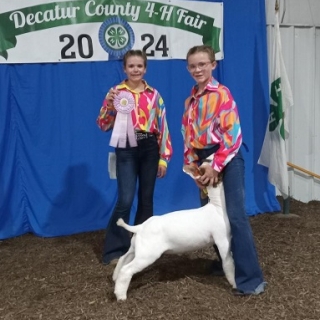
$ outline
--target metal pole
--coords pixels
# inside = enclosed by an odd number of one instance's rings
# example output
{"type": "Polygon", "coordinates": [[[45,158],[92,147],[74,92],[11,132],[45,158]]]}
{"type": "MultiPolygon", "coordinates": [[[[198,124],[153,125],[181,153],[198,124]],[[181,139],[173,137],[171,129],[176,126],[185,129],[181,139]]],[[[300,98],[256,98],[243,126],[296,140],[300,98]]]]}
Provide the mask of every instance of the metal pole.
{"type": "Polygon", "coordinates": [[[283,200],[283,214],[289,214],[290,208],[290,187],[288,187],[288,197],[284,199],[283,200]]]}

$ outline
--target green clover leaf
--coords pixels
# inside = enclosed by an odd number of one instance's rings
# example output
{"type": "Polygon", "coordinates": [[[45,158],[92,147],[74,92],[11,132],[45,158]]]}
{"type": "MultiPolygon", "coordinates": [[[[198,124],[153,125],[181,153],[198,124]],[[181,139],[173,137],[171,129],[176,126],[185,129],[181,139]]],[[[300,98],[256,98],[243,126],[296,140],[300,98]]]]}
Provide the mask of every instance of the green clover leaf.
{"type": "Polygon", "coordinates": [[[108,36],[107,42],[108,42],[110,46],[115,47],[122,47],[126,44],[127,40],[125,36],[127,32],[126,31],[122,26],[118,26],[117,28],[113,27],[110,27],[107,32],[108,36]]]}

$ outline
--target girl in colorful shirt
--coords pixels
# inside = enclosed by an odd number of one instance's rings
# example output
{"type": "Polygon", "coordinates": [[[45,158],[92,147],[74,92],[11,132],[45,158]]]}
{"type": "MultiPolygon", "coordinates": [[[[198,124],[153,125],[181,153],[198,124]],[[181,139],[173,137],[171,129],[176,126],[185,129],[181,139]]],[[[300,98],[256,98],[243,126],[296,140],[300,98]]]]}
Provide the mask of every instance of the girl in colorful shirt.
{"type": "Polygon", "coordinates": [[[102,262],[108,264],[126,253],[130,246],[130,238],[128,232],[116,225],[117,219],[122,218],[128,223],[138,180],[139,184],[138,191],[138,204],[135,219],[135,224],[140,224],[153,215],[153,199],[156,177],[161,178],[165,176],[168,163],[172,156],[172,146],[166,118],[166,112],[164,102],[158,91],[147,84],[142,78],[146,72],[147,60],[145,53],[140,50],[129,50],[123,58],[124,70],[128,78],[118,85],[110,89],[103,102],[97,121],[99,128],[104,131],[113,130],[110,144],[115,147],[116,161],[116,170],[118,189],[118,199],[108,224],[105,238],[102,262]]]}
{"type": "MultiPolygon", "coordinates": [[[[242,144],[242,134],[237,106],[228,88],[221,84],[212,77],[212,72],[216,67],[215,55],[212,48],[205,45],[192,47],[187,54],[188,69],[196,84],[192,89],[190,98],[186,99],[184,112],[182,120],[182,132],[184,140],[184,165],[198,164],[214,152],[214,159],[212,167],[205,166],[206,170],[202,177],[196,183],[201,190],[208,183],[212,184],[218,182],[218,173],[223,172],[223,179],[227,212],[230,222],[232,236],[231,249],[235,264],[235,277],[237,288],[232,291],[234,295],[255,295],[264,292],[265,284],[258,260],[250,223],[245,211],[244,162],[240,148],[242,144]]],[[[221,258],[219,262],[214,264],[216,273],[222,271],[221,258]]],[[[204,205],[207,199],[203,199],[200,204],[204,205]]],[[[216,245],[215,249],[220,259],[216,245]]]]}

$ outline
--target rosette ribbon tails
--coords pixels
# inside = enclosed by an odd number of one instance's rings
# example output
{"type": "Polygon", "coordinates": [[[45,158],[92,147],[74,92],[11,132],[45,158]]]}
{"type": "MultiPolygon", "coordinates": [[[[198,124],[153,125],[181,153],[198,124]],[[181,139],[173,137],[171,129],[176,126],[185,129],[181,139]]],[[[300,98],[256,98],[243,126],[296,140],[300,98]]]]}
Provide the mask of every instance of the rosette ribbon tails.
{"type": "Polygon", "coordinates": [[[131,115],[131,111],[135,109],[135,102],[134,98],[132,94],[126,91],[122,91],[114,98],[114,106],[117,111],[117,113],[111,138],[110,142],[110,146],[122,148],[125,148],[127,144],[127,139],[128,139],[130,146],[133,147],[137,146],[133,124],[131,115]]]}

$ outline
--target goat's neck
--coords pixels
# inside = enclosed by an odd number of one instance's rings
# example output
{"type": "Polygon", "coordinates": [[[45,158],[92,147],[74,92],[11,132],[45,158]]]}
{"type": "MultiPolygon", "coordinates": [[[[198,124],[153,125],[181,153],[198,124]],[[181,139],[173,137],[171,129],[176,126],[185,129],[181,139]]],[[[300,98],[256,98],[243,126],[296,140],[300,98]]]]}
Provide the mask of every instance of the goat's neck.
{"type": "Polygon", "coordinates": [[[221,185],[216,186],[218,187],[210,187],[209,191],[208,189],[208,194],[210,203],[217,206],[224,207],[225,205],[225,200],[223,186],[221,185]]]}

